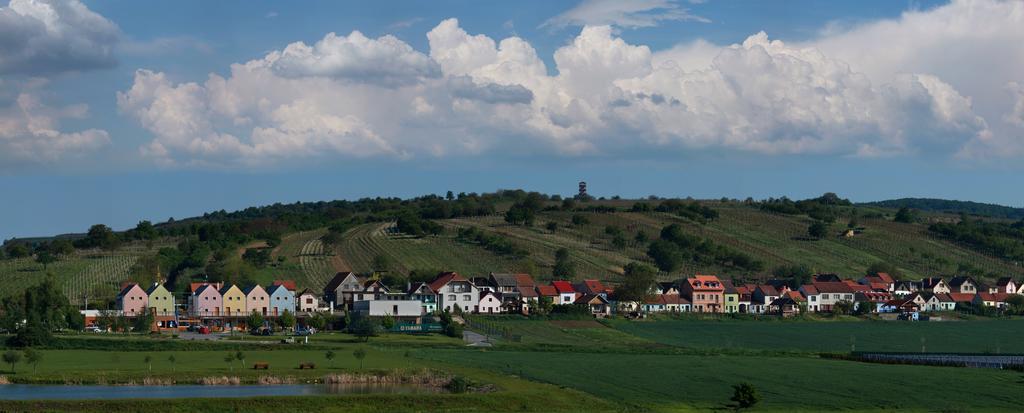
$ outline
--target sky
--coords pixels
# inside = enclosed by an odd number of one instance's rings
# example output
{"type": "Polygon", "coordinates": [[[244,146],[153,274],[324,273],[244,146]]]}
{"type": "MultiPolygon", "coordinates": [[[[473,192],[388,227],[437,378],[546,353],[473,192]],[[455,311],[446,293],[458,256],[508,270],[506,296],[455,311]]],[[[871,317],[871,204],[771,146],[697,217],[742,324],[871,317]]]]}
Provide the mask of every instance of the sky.
{"type": "Polygon", "coordinates": [[[797,0],[781,2],[708,0],[437,1],[385,1],[365,2],[179,1],[175,2],[0,0],[0,239],[81,232],[98,222],[123,230],[144,219],[156,222],[270,203],[523,189],[569,196],[583,179],[596,196],[729,198],[808,197],[831,191],[858,202],[910,197],[935,197],[1024,206],[1024,45],[1024,2],[991,0],[822,2],[797,0]]]}

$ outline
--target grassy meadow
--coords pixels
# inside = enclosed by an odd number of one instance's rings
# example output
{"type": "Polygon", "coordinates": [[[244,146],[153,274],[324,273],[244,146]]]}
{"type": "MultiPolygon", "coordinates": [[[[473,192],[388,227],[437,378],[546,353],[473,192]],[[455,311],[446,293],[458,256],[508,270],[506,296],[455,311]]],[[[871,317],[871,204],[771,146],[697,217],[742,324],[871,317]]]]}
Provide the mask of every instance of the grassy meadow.
{"type": "Polygon", "coordinates": [[[1021,336],[1024,320],[986,320],[951,322],[809,321],[654,319],[640,321],[546,320],[506,317],[473,317],[474,322],[518,336],[516,341],[495,336],[495,348],[469,348],[459,339],[436,335],[383,334],[364,343],[345,333],[322,333],[312,337],[309,344],[283,345],[260,337],[242,336],[213,343],[137,336],[79,336],[67,339],[64,346],[84,349],[42,350],[43,360],[37,367],[23,363],[0,368],[7,381],[25,383],[141,383],[148,380],[191,384],[208,377],[238,377],[242,383],[254,383],[269,377],[290,382],[316,382],[331,373],[388,375],[424,371],[464,377],[493,390],[483,393],[414,395],[392,394],[309,396],[235,400],[179,399],[164,401],[12,402],[4,405],[20,411],[81,410],[228,411],[234,409],[249,411],[424,411],[639,411],[666,412],[722,410],[735,384],[749,381],[762,393],[762,402],[754,411],[1017,411],[1024,384],[1021,373],[1001,370],[873,364],[819,358],[818,351],[848,352],[846,334],[856,334],[858,350],[915,350],[885,346],[885,342],[920,344],[919,336],[927,337],[928,351],[986,352],[986,340],[1008,340],[1001,352],[1023,352],[1012,339],[1021,336]],[[245,354],[245,362],[224,359],[239,350],[245,354]],[[251,370],[254,362],[269,362],[270,370],[251,370]],[[298,363],[315,362],[317,370],[298,370],[298,363]],[[367,350],[362,366],[352,353],[357,349],[367,350]],[[325,358],[327,350],[336,353],[333,362],[325,358]]]}
{"type": "Polygon", "coordinates": [[[632,322],[616,320],[609,323],[614,329],[629,335],[663,344],[682,347],[826,352],[868,351],[891,352],[920,352],[923,345],[926,352],[1015,353],[1024,354],[1024,320],[984,320],[937,322],[845,321],[755,321],[734,320],[712,321],[690,320],[664,320],[649,322],[632,322]]]}

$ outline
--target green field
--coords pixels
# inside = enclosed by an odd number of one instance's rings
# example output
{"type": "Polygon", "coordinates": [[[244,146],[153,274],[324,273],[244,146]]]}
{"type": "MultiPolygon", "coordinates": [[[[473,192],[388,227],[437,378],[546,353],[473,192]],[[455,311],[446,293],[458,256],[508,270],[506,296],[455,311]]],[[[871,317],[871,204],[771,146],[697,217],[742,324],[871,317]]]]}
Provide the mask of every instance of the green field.
{"type": "Polygon", "coordinates": [[[927,352],[1024,353],[1024,320],[1013,320],[997,320],[942,322],[841,321],[677,321],[629,322],[620,320],[609,322],[618,331],[655,342],[675,346],[702,348],[734,348],[768,350],[788,350],[822,352],[867,351],[920,352],[923,346],[927,352]]]}
{"type": "Polygon", "coordinates": [[[992,370],[880,365],[797,357],[761,357],[612,354],[438,350],[425,357],[440,362],[484,368],[586,392],[626,406],[663,411],[722,409],[728,401],[732,384],[745,381],[754,384],[762,393],[764,401],[760,411],[826,411],[889,410],[912,411],[978,411],[987,410],[1016,411],[1021,407],[1017,395],[1024,389],[1019,373],[992,370]]]}
{"type": "Polygon", "coordinates": [[[204,378],[237,377],[245,384],[270,378],[286,382],[316,382],[331,373],[384,375],[433,374],[465,377],[492,390],[486,393],[419,395],[382,394],[226,400],[183,399],[167,401],[21,402],[4,404],[15,410],[80,410],[231,411],[294,411],[299,407],[321,411],[446,411],[469,412],[516,411],[638,411],[669,412],[722,410],[729,401],[732,384],[751,382],[763,396],[755,411],[1018,411],[1024,383],[1019,372],[982,369],[873,364],[819,358],[818,351],[842,352],[850,349],[846,334],[856,334],[858,350],[916,350],[884,344],[910,341],[909,348],[925,337],[930,351],[986,352],[986,343],[1007,340],[1002,352],[1022,352],[1018,338],[1024,330],[1024,320],[997,320],[946,322],[702,320],[670,319],[598,322],[589,319],[541,320],[509,316],[471,318],[474,325],[500,329],[519,337],[515,342],[498,336],[494,349],[465,348],[461,340],[437,335],[380,335],[364,343],[347,334],[323,333],[312,337],[309,345],[261,344],[265,337],[241,336],[214,343],[139,336],[91,335],[70,337],[65,345],[107,348],[92,350],[42,350],[44,358],[37,370],[22,362],[14,372],[0,371],[9,381],[25,383],[120,383],[156,381],[194,384],[204,378]],[[223,360],[240,349],[245,353],[245,363],[223,360]],[[368,351],[361,368],[351,352],[360,348],[368,351]],[[248,367],[257,361],[270,363],[270,370],[255,371],[248,367]],[[297,370],[302,362],[316,362],[317,370],[297,370]],[[178,345],[174,351],[155,350],[156,346],[178,345]],[[329,349],[338,356],[332,363],[324,357],[329,349]]]}

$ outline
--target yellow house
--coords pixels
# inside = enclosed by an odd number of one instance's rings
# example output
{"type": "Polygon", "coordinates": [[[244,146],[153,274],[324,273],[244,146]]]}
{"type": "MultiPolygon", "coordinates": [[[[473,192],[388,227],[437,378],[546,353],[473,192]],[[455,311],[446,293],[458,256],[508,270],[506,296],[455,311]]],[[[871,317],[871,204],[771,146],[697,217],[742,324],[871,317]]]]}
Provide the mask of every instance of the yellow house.
{"type": "Polygon", "coordinates": [[[723,309],[725,313],[736,313],[740,312],[739,305],[740,295],[730,280],[723,280],[722,283],[724,287],[723,301],[724,301],[723,309]]]}
{"type": "Polygon", "coordinates": [[[174,298],[171,292],[165,288],[164,284],[156,283],[150,289],[146,291],[149,298],[148,301],[148,307],[153,311],[155,316],[175,316],[174,298]]]}
{"type": "Polygon", "coordinates": [[[232,285],[223,287],[220,291],[223,298],[222,300],[223,306],[223,315],[231,317],[235,316],[240,317],[247,315],[245,301],[246,297],[242,290],[233,284],[232,285]]]}

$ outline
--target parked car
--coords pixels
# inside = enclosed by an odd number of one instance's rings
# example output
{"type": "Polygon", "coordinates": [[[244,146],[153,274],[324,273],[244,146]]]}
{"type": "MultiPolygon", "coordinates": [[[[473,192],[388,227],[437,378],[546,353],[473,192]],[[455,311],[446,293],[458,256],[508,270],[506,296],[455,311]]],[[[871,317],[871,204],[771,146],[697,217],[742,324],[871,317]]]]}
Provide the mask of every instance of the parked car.
{"type": "Polygon", "coordinates": [[[200,334],[210,334],[210,328],[206,326],[199,326],[197,332],[200,334]]]}
{"type": "Polygon", "coordinates": [[[86,328],[86,332],[100,333],[105,331],[98,326],[93,325],[86,328]]]}
{"type": "Polygon", "coordinates": [[[270,328],[263,326],[265,327],[259,327],[251,330],[251,334],[261,336],[268,336],[272,335],[272,331],[270,328]]]}

